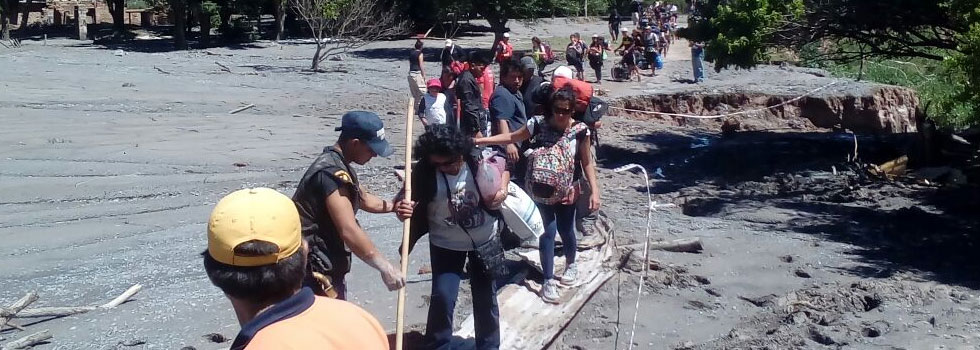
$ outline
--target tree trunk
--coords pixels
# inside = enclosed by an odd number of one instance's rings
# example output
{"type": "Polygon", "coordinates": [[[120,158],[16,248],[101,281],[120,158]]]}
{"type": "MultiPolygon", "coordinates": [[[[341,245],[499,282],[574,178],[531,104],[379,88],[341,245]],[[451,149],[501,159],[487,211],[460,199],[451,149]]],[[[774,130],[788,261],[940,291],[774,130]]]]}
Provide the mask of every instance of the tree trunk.
{"type": "Polygon", "coordinates": [[[4,10],[0,14],[0,39],[5,41],[10,40],[10,22],[8,14],[8,11],[4,10]]]}
{"type": "Polygon", "coordinates": [[[125,22],[125,0],[107,0],[107,4],[109,8],[113,21],[113,28],[116,33],[122,33],[126,31],[125,22]]]}
{"type": "Polygon", "coordinates": [[[186,33],[185,29],[186,25],[186,4],[185,0],[170,0],[171,7],[171,11],[174,17],[174,30],[173,28],[174,44],[176,49],[182,50],[187,48],[186,33]]]}
{"type": "Polygon", "coordinates": [[[28,27],[29,16],[31,7],[31,0],[25,0],[22,10],[23,10],[21,17],[20,26],[20,31],[26,31],[28,27]]]}
{"type": "Polygon", "coordinates": [[[232,14],[233,9],[231,7],[230,1],[226,0],[219,0],[217,2],[220,21],[219,28],[220,33],[227,33],[230,28],[230,18],[232,14]]]}
{"type": "Polygon", "coordinates": [[[285,0],[277,0],[278,3],[275,21],[275,33],[274,38],[275,42],[279,42],[282,39],[284,30],[284,25],[286,13],[286,6],[287,4],[285,0]]]}
{"type": "Polygon", "coordinates": [[[312,62],[311,69],[315,72],[319,70],[320,60],[321,62],[320,57],[323,47],[324,44],[320,43],[320,40],[315,38],[316,41],[317,39],[317,48],[314,55],[312,62]]]}
{"type": "Polygon", "coordinates": [[[490,25],[491,28],[494,33],[494,42],[495,44],[502,40],[503,36],[507,29],[506,24],[508,20],[507,18],[495,18],[487,17],[486,19],[490,25]]]}
{"type": "Polygon", "coordinates": [[[192,11],[200,28],[200,36],[199,43],[202,48],[206,48],[210,46],[210,35],[211,27],[210,18],[203,8],[203,1],[196,0],[192,6],[192,11]]]}

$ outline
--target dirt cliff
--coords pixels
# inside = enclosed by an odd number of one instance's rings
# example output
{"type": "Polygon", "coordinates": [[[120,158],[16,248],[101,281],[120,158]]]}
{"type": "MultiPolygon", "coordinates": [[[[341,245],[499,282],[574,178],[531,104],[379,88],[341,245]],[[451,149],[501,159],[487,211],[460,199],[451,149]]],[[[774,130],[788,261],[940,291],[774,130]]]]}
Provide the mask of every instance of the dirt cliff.
{"type": "Polygon", "coordinates": [[[801,94],[770,94],[754,92],[727,92],[723,93],[697,92],[638,95],[621,97],[611,101],[612,113],[640,119],[660,120],[678,125],[715,127],[734,117],[741,129],[750,130],[781,128],[806,129],[825,128],[841,128],[861,133],[899,133],[916,131],[916,114],[920,101],[915,91],[902,87],[877,85],[865,90],[863,94],[842,94],[824,93],[798,98],[801,94]],[[643,111],[696,115],[718,115],[751,109],[753,112],[725,118],[709,119],[698,119],[650,114],[643,111]]]}

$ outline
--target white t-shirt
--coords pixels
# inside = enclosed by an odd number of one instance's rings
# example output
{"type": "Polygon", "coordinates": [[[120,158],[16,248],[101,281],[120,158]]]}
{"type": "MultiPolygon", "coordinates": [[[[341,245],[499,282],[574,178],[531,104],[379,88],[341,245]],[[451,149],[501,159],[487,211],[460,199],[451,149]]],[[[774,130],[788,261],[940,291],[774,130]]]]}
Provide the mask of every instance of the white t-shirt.
{"type": "Polygon", "coordinates": [[[424,111],[423,116],[430,125],[446,124],[446,108],[445,110],[446,97],[443,93],[439,93],[434,97],[430,94],[427,93],[423,95],[424,106],[424,111]]]}
{"type": "Polygon", "coordinates": [[[497,228],[497,219],[481,207],[476,182],[468,167],[464,163],[458,175],[445,174],[436,170],[437,191],[434,198],[428,205],[428,218],[431,244],[444,249],[459,251],[470,251],[474,250],[474,244],[479,245],[491,239],[497,228]],[[447,182],[452,191],[447,195],[447,182]]]}

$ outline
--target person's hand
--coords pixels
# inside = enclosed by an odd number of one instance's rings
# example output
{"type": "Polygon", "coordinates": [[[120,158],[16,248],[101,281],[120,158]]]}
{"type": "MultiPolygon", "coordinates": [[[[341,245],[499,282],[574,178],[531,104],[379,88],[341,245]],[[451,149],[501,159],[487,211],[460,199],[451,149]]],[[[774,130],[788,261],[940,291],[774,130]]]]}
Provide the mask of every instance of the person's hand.
{"type": "Polygon", "coordinates": [[[591,194],[589,204],[589,210],[590,212],[594,212],[600,209],[600,197],[597,191],[591,194]]]}
{"type": "Polygon", "coordinates": [[[386,261],[385,266],[379,270],[381,274],[382,279],[389,291],[394,291],[400,289],[406,285],[405,277],[401,273],[395,266],[391,264],[386,261]]]}
{"type": "Polygon", "coordinates": [[[490,209],[499,209],[508,195],[508,184],[502,184],[502,188],[495,194],[493,198],[488,205],[490,209]]]}
{"type": "Polygon", "coordinates": [[[402,200],[395,202],[395,212],[399,220],[403,221],[411,217],[412,217],[416,203],[411,201],[402,200]]]}
{"type": "Polygon", "coordinates": [[[508,161],[515,163],[519,161],[520,155],[518,148],[513,144],[510,144],[506,146],[506,153],[508,161]]]}
{"type": "Polygon", "coordinates": [[[561,200],[560,204],[565,205],[571,205],[576,203],[580,190],[578,185],[576,184],[570,192],[561,200]]]}

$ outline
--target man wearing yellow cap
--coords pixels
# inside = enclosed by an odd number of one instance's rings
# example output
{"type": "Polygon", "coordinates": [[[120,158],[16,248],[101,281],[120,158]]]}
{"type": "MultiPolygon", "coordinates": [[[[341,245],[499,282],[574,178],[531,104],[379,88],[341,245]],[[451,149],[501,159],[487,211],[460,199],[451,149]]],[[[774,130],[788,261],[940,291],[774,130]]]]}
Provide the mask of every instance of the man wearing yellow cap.
{"type": "Polygon", "coordinates": [[[355,173],[349,165],[351,162],[362,165],[377,156],[386,157],[394,153],[386,138],[382,120],[375,113],[364,111],[350,111],[342,116],[341,126],[336,129],[341,132],[336,144],[326,147],[305,173],[299,183],[293,197],[301,217],[303,235],[310,245],[309,274],[305,284],[313,289],[316,294],[346,299],[345,277],[350,270],[352,253],[379,272],[384,283],[390,291],[404,287],[405,281],[400,269],[384,258],[358,223],[355,215],[359,209],[372,213],[392,213],[397,205],[392,201],[384,200],[362,189],[355,173]]]}
{"type": "Polygon", "coordinates": [[[208,250],[203,253],[205,270],[212,283],[223,291],[231,303],[242,328],[230,349],[389,349],[386,333],[375,318],[362,309],[348,302],[315,296],[311,289],[302,287],[309,249],[301,234],[300,218],[294,203],[287,197],[269,188],[256,188],[236,191],[223,198],[214,208],[208,224],[208,250]]]}

